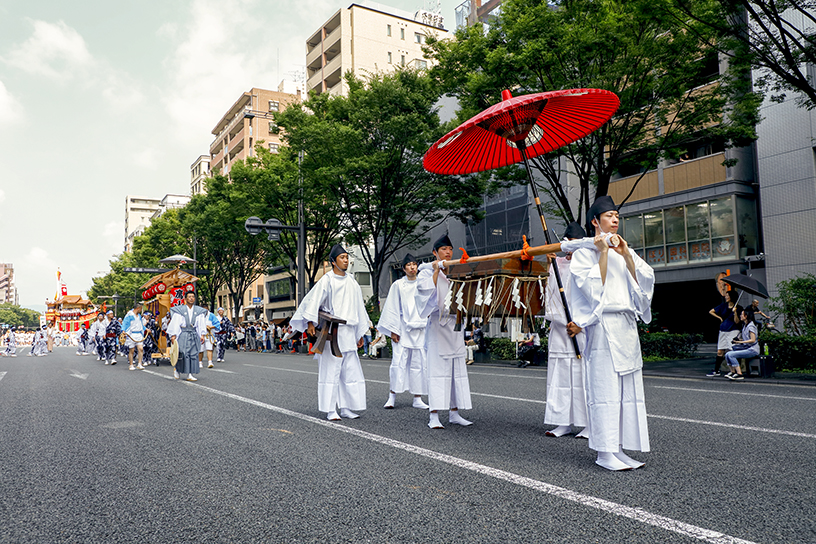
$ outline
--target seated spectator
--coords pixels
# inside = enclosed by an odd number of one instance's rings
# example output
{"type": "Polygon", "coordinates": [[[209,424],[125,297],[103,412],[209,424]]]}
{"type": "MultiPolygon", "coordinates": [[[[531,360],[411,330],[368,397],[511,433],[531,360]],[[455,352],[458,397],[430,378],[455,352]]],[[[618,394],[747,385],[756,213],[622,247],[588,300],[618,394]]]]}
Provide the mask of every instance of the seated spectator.
{"type": "Polygon", "coordinates": [[[538,333],[531,333],[527,332],[519,347],[518,354],[520,361],[518,366],[523,367],[529,366],[531,364],[539,364],[542,355],[540,352],[540,338],[538,333]]]}
{"type": "Polygon", "coordinates": [[[386,346],[386,339],[384,335],[378,334],[377,338],[369,345],[369,356],[372,358],[379,358],[380,349],[386,346]]]}
{"type": "Polygon", "coordinates": [[[730,370],[726,377],[732,380],[744,380],[738,359],[743,358],[751,358],[759,356],[759,350],[757,328],[754,319],[754,312],[749,309],[742,310],[740,317],[743,325],[739,339],[733,340],[734,350],[727,352],[725,358],[730,370]]]}

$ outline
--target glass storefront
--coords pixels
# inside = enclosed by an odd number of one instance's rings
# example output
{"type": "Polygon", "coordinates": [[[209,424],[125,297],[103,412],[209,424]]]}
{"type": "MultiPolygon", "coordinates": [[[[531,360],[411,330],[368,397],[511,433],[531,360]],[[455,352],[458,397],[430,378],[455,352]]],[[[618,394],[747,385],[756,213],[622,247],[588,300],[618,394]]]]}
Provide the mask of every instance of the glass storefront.
{"type": "Polygon", "coordinates": [[[731,260],[757,254],[758,246],[756,208],[753,200],[739,196],[728,197],[689,204],[632,216],[625,216],[621,222],[621,233],[633,249],[651,266],[658,267],[692,264],[722,260],[731,260]]]}

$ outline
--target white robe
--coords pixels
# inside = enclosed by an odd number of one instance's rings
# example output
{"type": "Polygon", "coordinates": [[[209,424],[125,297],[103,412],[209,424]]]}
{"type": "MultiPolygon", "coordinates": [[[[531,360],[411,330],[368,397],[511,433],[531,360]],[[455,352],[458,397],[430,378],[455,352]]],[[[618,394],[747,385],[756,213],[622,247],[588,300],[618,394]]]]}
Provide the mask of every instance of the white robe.
{"type": "Polygon", "coordinates": [[[433,282],[433,268],[431,263],[423,263],[419,269],[416,304],[421,316],[428,318],[426,333],[426,354],[428,373],[428,397],[431,411],[446,410],[450,408],[471,409],[471,398],[465,358],[466,353],[463,333],[454,330],[456,319],[455,313],[451,313],[444,308],[444,301],[450,287],[450,282],[441,270],[438,275],[437,286],[433,282]]]}
{"type": "Polygon", "coordinates": [[[410,281],[404,277],[394,282],[390,289],[377,326],[378,331],[388,338],[393,333],[399,335],[399,342],[392,341],[392,362],[389,369],[390,379],[390,390],[397,394],[408,390],[415,395],[427,395],[427,366],[424,354],[427,319],[421,316],[416,301],[418,280],[410,281]]]}
{"type": "MultiPolygon", "coordinates": [[[[587,410],[582,368],[582,361],[576,357],[572,342],[566,330],[567,320],[559,290],[551,266],[546,291],[545,319],[551,322],[548,343],[547,391],[544,423],[554,425],[573,425],[584,428],[587,424],[587,410]]],[[[565,293],[568,299],[572,286],[570,280],[570,261],[560,256],[556,261],[561,277],[565,293]]],[[[575,336],[581,353],[585,352],[586,336],[583,331],[575,336]]]]}
{"type": "Polygon", "coordinates": [[[636,282],[627,269],[624,258],[611,249],[608,253],[606,282],[602,283],[598,261],[600,252],[595,249],[579,249],[573,255],[570,266],[572,284],[569,300],[574,322],[585,330],[587,337],[583,368],[587,394],[589,447],[600,452],[617,452],[621,448],[648,452],[650,448],[642,378],[642,359],[636,323],[637,317],[646,322],[651,321],[650,305],[654,286],[654,270],[630,249],[635,264],[636,282]]]}
{"type": "Polygon", "coordinates": [[[319,363],[318,388],[318,409],[327,413],[335,411],[337,406],[353,410],[366,410],[366,394],[365,381],[357,350],[357,341],[365,335],[369,321],[359,284],[349,275],[339,276],[332,271],[324,275],[307,294],[290,320],[290,324],[294,330],[302,332],[307,330],[309,322],[319,324],[319,310],[327,312],[347,322],[338,326],[338,343],[343,358],[334,357],[328,344],[324,348],[323,353],[315,356],[319,363]]]}

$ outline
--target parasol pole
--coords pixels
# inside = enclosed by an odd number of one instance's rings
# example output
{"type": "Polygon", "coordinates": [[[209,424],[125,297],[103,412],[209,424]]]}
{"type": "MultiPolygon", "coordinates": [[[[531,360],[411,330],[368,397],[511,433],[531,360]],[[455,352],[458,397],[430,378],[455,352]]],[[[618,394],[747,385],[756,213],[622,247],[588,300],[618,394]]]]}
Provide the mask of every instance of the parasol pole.
{"type": "MultiPolygon", "coordinates": [[[[546,222],[537,189],[532,177],[526,150],[526,141],[523,139],[515,143],[522,157],[530,186],[532,190],[536,206],[547,244],[551,246],[552,242],[546,222]]],[[[552,267],[565,312],[565,315],[568,323],[572,322],[572,319],[558,266],[554,264],[552,267]]],[[[581,360],[582,356],[576,339],[574,335],[571,340],[577,358],[581,360]]]]}
{"type": "MultiPolygon", "coordinates": [[[[468,257],[466,262],[469,264],[472,263],[484,262],[503,259],[518,259],[522,257],[522,250],[511,251],[479,256],[468,257]]],[[[561,251],[561,243],[545,245],[528,248],[526,253],[530,256],[537,256],[556,253],[561,251]]],[[[457,259],[450,259],[442,263],[445,268],[456,265],[461,264],[461,260],[457,259]]]]}

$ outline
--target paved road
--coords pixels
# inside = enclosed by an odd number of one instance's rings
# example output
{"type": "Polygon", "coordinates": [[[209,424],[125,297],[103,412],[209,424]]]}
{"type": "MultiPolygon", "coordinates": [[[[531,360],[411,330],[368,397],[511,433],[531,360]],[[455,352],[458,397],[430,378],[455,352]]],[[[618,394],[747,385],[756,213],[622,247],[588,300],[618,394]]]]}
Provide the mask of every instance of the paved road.
{"type": "Polygon", "coordinates": [[[476,425],[432,431],[426,427],[426,413],[410,407],[410,395],[399,395],[397,410],[382,410],[387,393],[388,361],[364,361],[369,407],[360,420],[329,423],[316,409],[316,362],[304,356],[231,353],[215,371],[205,369],[196,384],[173,380],[169,365],[129,373],[125,364],[107,367],[89,357],[76,357],[69,348],[58,348],[49,357],[0,360],[0,542],[378,542],[592,542],[615,543],[697,542],[816,542],[814,466],[816,462],[816,391],[813,387],[649,377],[645,379],[653,452],[632,455],[648,463],[642,470],[612,474],[597,467],[585,440],[544,437],[543,417],[546,370],[537,368],[478,367],[470,370],[474,409],[466,414],[476,425]]]}

